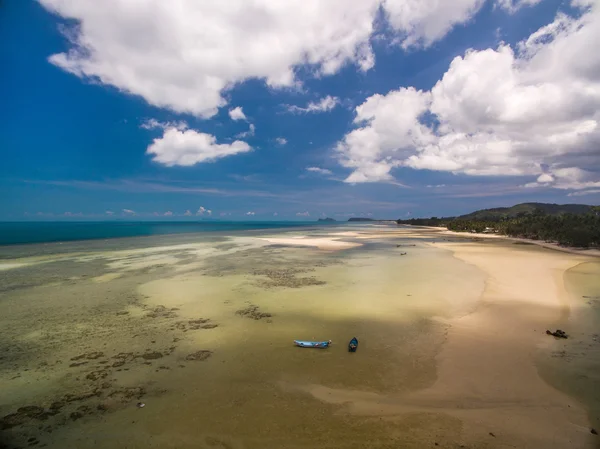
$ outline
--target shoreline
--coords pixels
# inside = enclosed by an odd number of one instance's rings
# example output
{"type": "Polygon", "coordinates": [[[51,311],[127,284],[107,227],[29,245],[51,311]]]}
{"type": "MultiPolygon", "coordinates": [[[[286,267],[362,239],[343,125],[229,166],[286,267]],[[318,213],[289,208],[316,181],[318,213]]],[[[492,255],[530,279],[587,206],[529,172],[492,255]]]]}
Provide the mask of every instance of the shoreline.
{"type": "Polygon", "coordinates": [[[70,390],[95,385],[101,395],[64,408],[69,414],[76,405],[90,415],[43,438],[53,447],[102,448],[82,442],[79,431],[99,439],[108,428],[120,429],[124,437],[150,442],[136,427],[122,425],[134,420],[147,430],[161,428],[165,438],[186,449],[188,441],[203,441],[216,432],[250,449],[277,445],[293,434],[307,443],[296,448],[316,447],[315,435],[333,431],[327,440],[334,444],[378,439],[389,446],[418,449],[438,443],[442,447],[515,447],[592,449],[596,437],[590,434],[592,417],[596,428],[600,399],[587,392],[593,391],[595,354],[582,356],[584,336],[596,332],[590,302],[577,300],[582,295],[600,295],[600,284],[594,279],[598,261],[584,254],[540,250],[532,246],[506,244],[501,236],[487,242],[463,236],[447,239],[439,228],[389,228],[335,229],[230,237],[224,240],[56,255],[41,267],[21,266],[2,272],[14,280],[5,285],[6,324],[0,336],[32,352],[15,351],[12,356],[23,365],[6,366],[13,375],[0,378],[11,400],[1,411],[11,413],[22,405],[40,404],[46,408],[67,384],[70,390]],[[566,289],[565,273],[583,263],[593,263],[589,282],[569,281],[587,287],[579,296],[566,289]],[[294,339],[332,339],[335,344],[327,351],[296,350],[289,343],[294,339]],[[127,389],[141,389],[148,406],[141,413],[130,400],[113,401],[127,389]],[[234,406],[248,417],[247,425],[227,426],[234,406]],[[559,328],[572,335],[567,344],[546,335],[545,330],[559,328]],[[355,334],[361,343],[358,353],[348,356],[346,343],[355,334]],[[270,421],[280,430],[262,436],[255,430],[270,421]],[[585,358],[587,371],[573,371],[575,356],[585,358]],[[201,364],[188,357],[197,353],[207,357],[201,364]],[[93,418],[98,403],[109,410],[93,418]],[[66,325],[65,316],[79,323],[76,327],[66,325]],[[346,429],[349,418],[360,425],[346,429]],[[591,322],[584,330],[580,315],[591,322]],[[584,374],[590,379],[584,386],[579,380],[584,374]],[[24,282],[27,272],[36,283],[24,282]],[[298,420],[310,425],[298,428],[298,420]],[[39,359],[50,364],[37,366],[39,359]],[[35,384],[36,390],[21,387],[35,384]]]}
{"type": "Polygon", "coordinates": [[[438,231],[442,234],[472,239],[476,238],[489,239],[501,239],[528,244],[535,245],[546,248],[567,253],[593,257],[600,257],[600,249],[588,248],[590,249],[560,246],[558,243],[546,242],[538,240],[529,239],[496,234],[491,234],[475,233],[451,231],[444,227],[424,226],[410,226],[410,227],[426,229],[438,231]]]}
{"type": "Polygon", "coordinates": [[[381,395],[369,392],[333,389],[321,384],[295,387],[321,401],[339,406],[349,415],[376,416],[393,420],[411,413],[431,413],[461,419],[464,429],[464,442],[477,445],[492,443],[490,447],[593,448],[596,442],[590,432],[590,421],[583,403],[547,383],[538,372],[535,356],[541,345],[554,345],[544,330],[560,324],[575,306],[565,288],[563,277],[568,270],[590,260],[579,254],[570,255],[555,253],[543,254],[515,248],[482,246],[476,242],[437,242],[429,245],[451,251],[455,257],[478,268],[486,274],[485,288],[474,311],[467,315],[444,320],[450,327],[446,341],[437,357],[437,380],[432,387],[404,395],[381,395]]]}

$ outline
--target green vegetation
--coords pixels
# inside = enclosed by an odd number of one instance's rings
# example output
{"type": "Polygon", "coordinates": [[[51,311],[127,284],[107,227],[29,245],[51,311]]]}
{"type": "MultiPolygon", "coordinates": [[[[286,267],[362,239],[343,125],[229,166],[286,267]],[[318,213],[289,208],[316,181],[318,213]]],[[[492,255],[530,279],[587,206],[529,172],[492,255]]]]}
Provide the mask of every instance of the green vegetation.
{"type": "Polygon", "coordinates": [[[348,222],[363,222],[376,221],[375,219],[363,217],[352,217],[348,219],[348,222]]]}
{"type": "Polygon", "coordinates": [[[476,211],[469,214],[458,217],[458,218],[467,220],[488,221],[498,221],[502,219],[521,217],[529,214],[542,213],[546,215],[554,215],[575,214],[579,215],[591,213],[593,206],[577,204],[568,204],[564,205],[541,203],[522,203],[511,207],[507,207],[487,209],[476,211]]]}
{"type": "Polygon", "coordinates": [[[459,232],[494,233],[515,237],[555,242],[561,245],[577,247],[600,247],[600,207],[596,206],[576,205],[563,205],[536,203],[527,203],[507,208],[502,208],[483,210],[459,217],[401,220],[397,220],[398,224],[433,226],[443,226],[450,230],[459,232]]]}

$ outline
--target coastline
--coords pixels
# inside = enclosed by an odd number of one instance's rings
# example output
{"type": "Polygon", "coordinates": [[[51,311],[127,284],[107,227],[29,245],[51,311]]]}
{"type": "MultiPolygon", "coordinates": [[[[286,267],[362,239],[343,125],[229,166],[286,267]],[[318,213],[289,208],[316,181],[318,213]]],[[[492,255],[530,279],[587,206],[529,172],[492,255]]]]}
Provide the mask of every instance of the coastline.
{"type": "Polygon", "coordinates": [[[539,349],[561,345],[545,334],[545,329],[563,324],[577,306],[564,287],[563,277],[568,270],[590,260],[580,254],[543,253],[531,252],[525,247],[516,248],[482,245],[475,242],[456,243],[438,242],[429,245],[448,249],[457,258],[482,270],[486,276],[486,286],[475,312],[445,321],[450,327],[446,341],[437,357],[437,381],[429,388],[405,395],[379,395],[360,391],[338,390],[321,385],[296,386],[299,390],[327,403],[340,405],[346,413],[353,415],[378,416],[393,420],[406,413],[431,413],[455,417],[462,421],[464,428],[463,441],[472,444],[484,444],[488,447],[596,448],[596,437],[590,433],[590,420],[583,405],[541,378],[535,358],[539,349]]]}
{"type": "Polygon", "coordinates": [[[600,249],[588,249],[572,247],[566,247],[555,243],[523,238],[494,234],[472,233],[451,231],[444,227],[424,226],[417,226],[420,228],[437,231],[444,235],[454,236],[473,239],[475,238],[488,239],[502,239],[515,242],[521,242],[525,244],[530,244],[567,253],[593,257],[600,257],[600,249]]]}
{"type": "MultiPolygon", "coordinates": [[[[109,448],[117,443],[105,440],[107,428],[140,445],[156,444],[159,430],[162,447],[191,448],[217,440],[221,446],[254,449],[265,447],[352,447],[358,441],[380,441],[371,447],[472,447],[501,448],[512,447],[592,449],[597,441],[590,431],[600,400],[593,395],[596,354],[583,357],[587,365],[577,372],[571,359],[583,353],[578,330],[584,318],[590,334],[600,323],[589,311],[593,307],[565,288],[565,273],[598,261],[585,255],[545,250],[533,246],[506,244],[500,236],[486,242],[463,235],[448,240],[440,230],[376,226],[355,229],[325,228],[310,231],[238,236],[183,244],[178,238],[158,246],[44,256],[44,264],[13,266],[2,273],[14,280],[0,285],[6,314],[0,320],[0,341],[14,341],[0,372],[0,386],[6,393],[7,403],[0,406],[0,415],[8,415],[24,405],[49,406],[64,391],[95,395],[64,407],[63,424],[47,421],[54,431],[42,441],[52,447],[109,448]],[[294,338],[334,340],[328,351],[297,350],[290,343],[294,338]],[[566,343],[545,335],[545,330],[561,327],[574,337],[566,343]],[[352,335],[361,341],[358,353],[349,356],[344,346],[352,335]],[[227,422],[241,413],[245,418],[232,428],[227,422]],[[142,412],[134,406],[140,398],[149,405],[142,412]],[[85,415],[75,421],[68,413],[85,415]],[[133,400],[123,395],[139,391],[133,400]],[[566,351],[573,356],[555,356],[566,351]],[[591,379],[582,385],[581,376],[591,379]]],[[[590,286],[577,295],[600,295],[600,282],[587,274],[590,286]]],[[[25,262],[17,258],[4,261],[9,265],[25,262]]],[[[577,277],[568,286],[583,284],[577,277]]]]}

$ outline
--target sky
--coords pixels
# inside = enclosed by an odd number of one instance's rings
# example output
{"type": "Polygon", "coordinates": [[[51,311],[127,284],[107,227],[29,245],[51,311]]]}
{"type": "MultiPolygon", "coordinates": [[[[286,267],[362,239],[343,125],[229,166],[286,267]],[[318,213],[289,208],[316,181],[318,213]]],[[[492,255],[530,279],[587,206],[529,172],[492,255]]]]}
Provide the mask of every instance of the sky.
{"type": "Polygon", "coordinates": [[[599,204],[600,196],[600,0],[252,0],[135,0],[2,0],[0,10],[0,220],[116,219],[205,220],[313,220],[327,216],[340,220],[360,216],[388,219],[428,216],[447,216],[528,201],[599,204]]]}

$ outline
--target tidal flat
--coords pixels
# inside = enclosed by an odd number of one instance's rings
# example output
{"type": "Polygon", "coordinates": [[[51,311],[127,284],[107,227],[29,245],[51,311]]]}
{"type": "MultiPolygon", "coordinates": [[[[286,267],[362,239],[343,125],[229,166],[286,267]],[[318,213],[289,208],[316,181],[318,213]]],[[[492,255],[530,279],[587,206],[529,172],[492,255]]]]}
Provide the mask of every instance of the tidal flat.
{"type": "MultiPolygon", "coordinates": [[[[393,226],[328,227],[309,230],[153,237],[0,248],[0,433],[4,447],[93,448],[423,448],[497,448],[526,443],[533,448],[559,447],[567,438],[573,448],[593,448],[596,441],[590,430],[598,411],[585,392],[593,388],[593,378],[579,391],[571,391],[577,377],[552,355],[564,344],[544,335],[543,326],[562,324],[578,330],[583,316],[597,324],[585,311],[597,304],[578,297],[595,295],[598,279],[591,275],[583,280],[567,273],[584,263],[588,271],[597,269],[598,263],[588,258],[502,242],[485,243],[393,226]],[[293,339],[334,341],[328,350],[312,350],[293,347],[293,339]],[[355,335],[360,341],[358,353],[348,354],[346,344],[355,335]]],[[[590,364],[597,363],[598,352],[591,339],[583,357],[590,364]]]]}

